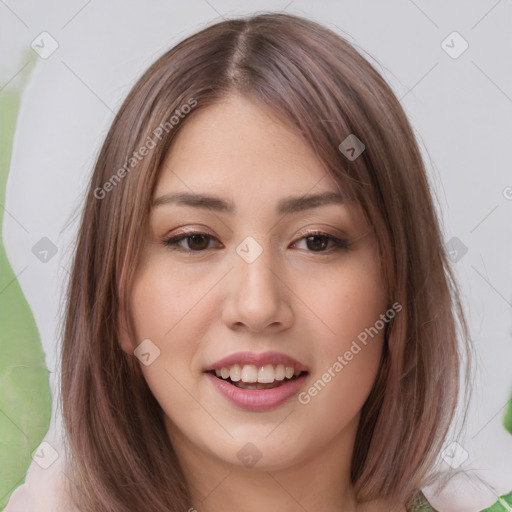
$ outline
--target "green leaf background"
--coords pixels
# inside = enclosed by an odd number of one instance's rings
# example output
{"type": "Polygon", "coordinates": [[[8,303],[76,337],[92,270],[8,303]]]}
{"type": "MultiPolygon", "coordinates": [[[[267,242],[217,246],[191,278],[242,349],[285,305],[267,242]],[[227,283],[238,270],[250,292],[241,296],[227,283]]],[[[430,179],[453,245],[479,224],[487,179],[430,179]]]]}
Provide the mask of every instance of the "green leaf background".
{"type": "MultiPolygon", "coordinates": [[[[51,399],[47,369],[39,333],[31,310],[24,296],[14,271],[9,262],[4,248],[3,231],[3,222],[6,186],[11,156],[11,151],[22,88],[22,84],[15,89],[6,87],[0,93],[0,125],[2,130],[0,137],[0,245],[0,434],[0,509],[5,508],[13,491],[25,481],[25,475],[32,460],[31,455],[48,431],[51,413],[51,399]]],[[[31,63],[24,71],[33,67],[34,58],[27,53],[27,58],[31,63]]]]}

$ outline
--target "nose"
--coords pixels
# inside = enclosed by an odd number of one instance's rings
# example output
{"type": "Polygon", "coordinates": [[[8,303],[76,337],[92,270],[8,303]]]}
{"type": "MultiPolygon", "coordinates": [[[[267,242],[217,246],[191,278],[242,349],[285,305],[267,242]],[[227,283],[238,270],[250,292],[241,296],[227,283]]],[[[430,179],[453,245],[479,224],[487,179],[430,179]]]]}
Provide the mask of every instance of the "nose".
{"type": "Polygon", "coordinates": [[[272,258],[271,250],[266,248],[253,260],[242,257],[239,253],[234,252],[234,268],[229,274],[229,283],[227,287],[227,295],[222,313],[223,322],[231,329],[240,331],[244,329],[256,333],[275,333],[281,330],[288,329],[293,323],[293,310],[290,302],[293,297],[293,290],[289,283],[284,282],[285,276],[278,270],[276,260],[272,258]]]}

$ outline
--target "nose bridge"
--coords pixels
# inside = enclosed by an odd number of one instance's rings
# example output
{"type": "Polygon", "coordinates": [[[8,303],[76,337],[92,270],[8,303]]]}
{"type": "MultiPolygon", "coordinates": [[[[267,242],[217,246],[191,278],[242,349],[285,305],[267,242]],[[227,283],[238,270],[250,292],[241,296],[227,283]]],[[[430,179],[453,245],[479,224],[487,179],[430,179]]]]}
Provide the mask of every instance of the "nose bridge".
{"type": "Polygon", "coordinates": [[[232,273],[233,284],[232,291],[233,295],[228,302],[229,306],[226,313],[225,320],[230,323],[242,323],[253,330],[260,330],[271,324],[278,323],[287,323],[290,318],[290,310],[283,292],[283,286],[277,270],[279,263],[275,257],[271,248],[266,242],[258,241],[253,236],[249,236],[236,247],[236,253],[234,257],[234,269],[232,273]]]}
{"type": "Polygon", "coordinates": [[[271,269],[276,263],[269,245],[257,240],[253,236],[249,236],[237,246],[236,251],[237,255],[236,259],[235,268],[236,278],[240,285],[241,296],[257,299],[267,298],[267,302],[273,298],[277,288],[275,281],[276,277],[275,273],[271,269]]]}

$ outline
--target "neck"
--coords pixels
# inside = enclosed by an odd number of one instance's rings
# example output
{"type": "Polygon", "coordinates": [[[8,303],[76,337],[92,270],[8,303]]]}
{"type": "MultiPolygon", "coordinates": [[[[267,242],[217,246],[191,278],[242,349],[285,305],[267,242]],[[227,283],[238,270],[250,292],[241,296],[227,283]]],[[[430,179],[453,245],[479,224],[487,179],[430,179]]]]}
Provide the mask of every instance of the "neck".
{"type": "Polygon", "coordinates": [[[185,437],[172,425],[167,424],[170,435],[191,490],[192,502],[189,508],[202,512],[240,512],[261,512],[261,510],[278,510],[282,512],[295,512],[299,510],[329,512],[359,512],[350,480],[350,465],[358,418],[356,417],[343,431],[335,435],[329,443],[319,439],[319,445],[303,451],[302,457],[299,451],[289,454],[289,463],[283,459],[279,466],[266,464],[264,455],[253,467],[246,467],[242,464],[231,463],[203,451],[185,437]]]}

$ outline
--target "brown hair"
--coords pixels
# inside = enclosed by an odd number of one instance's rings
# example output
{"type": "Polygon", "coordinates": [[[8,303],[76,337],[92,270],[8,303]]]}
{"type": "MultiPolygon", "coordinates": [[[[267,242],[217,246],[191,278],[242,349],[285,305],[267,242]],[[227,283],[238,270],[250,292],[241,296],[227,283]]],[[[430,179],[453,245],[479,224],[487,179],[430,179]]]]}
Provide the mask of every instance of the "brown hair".
{"type": "Polygon", "coordinates": [[[124,353],[119,346],[119,316],[122,312],[134,334],[126,300],[140,253],[158,173],[174,137],[194,113],[235,92],[274,113],[280,119],[298,130],[339,185],[346,198],[359,206],[377,234],[381,265],[391,304],[397,300],[404,308],[387,326],[379,374],[363,408],[353,454],[351,476],[359,501],[387,498],[410,507],[427,481],[454,415],[464,353],[469,357],[469,338],[457,288],[445,251],[422,159],[413,132],[399,102],[379,73],[343,37],[312,21],[288,14],[266,13],[251,17],[222,21],[193,34],[160,57],[134,85],[115,118],[98,157],[83,210],[67,299],[63,337],[61,401],[70,455],[74,498],[80,510],[123,512],[135,510],[160,511],[187,510],[191,504],[187,484],[163,424],[163,412],[144,380],[137,359],[124,353]],[[367,147],[355,161],[348,158],[337,147],[352,133],[367,147]],[[135,163],[131,160],[139,148],[150,145],[150,138],[156,145],[135,163]],[[195,105],[194,112],[182,116],[186,104],[195,105]],[[178,124],[170,121],[172,115],[180,117],[178,124]],[[458,344],[458,326],[464,336],[458,344]]]}

